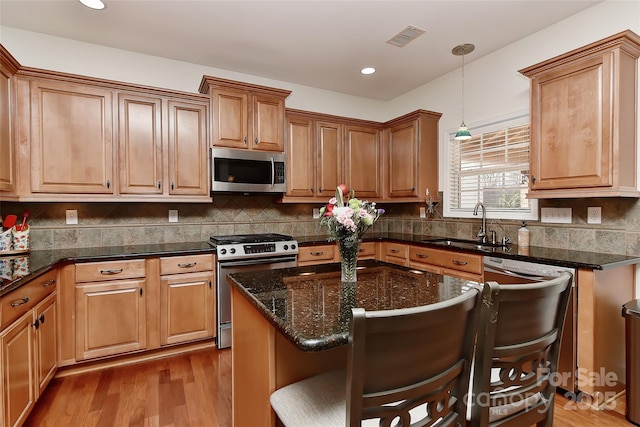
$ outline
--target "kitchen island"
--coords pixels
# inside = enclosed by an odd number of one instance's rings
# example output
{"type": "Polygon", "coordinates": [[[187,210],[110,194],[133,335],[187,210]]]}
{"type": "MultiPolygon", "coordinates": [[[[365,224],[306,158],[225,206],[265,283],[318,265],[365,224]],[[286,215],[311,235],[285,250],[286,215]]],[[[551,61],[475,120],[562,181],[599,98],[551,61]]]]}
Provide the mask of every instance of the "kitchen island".
{"type": "Polygon", "coordinates": [[[275,390],[291,383],[328,370],[346,366],[349,319],[352,307],[361,307],[367,310],[381,310],[421,306],[453,298],[468,290],[473,282],[462,279],[420,271],[376,261],[359,261],[357,284],[341,284],[339,264],[335,264],[230,274],[229,279],[232,289],[232,363],[233,427],[276,426],[276,419],[269,403],[269,396],[275,390]]]}

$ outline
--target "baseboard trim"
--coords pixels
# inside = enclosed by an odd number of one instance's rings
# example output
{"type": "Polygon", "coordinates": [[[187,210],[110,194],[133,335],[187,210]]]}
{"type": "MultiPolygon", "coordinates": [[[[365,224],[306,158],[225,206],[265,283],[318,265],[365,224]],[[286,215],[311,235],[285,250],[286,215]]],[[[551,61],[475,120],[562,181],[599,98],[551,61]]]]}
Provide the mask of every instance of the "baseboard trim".
{"type": "Polygon", "coordinates": [[[58,378],[103,370],[109,368],[124,366],[175,356],[205,349],[215,348],[215,340],[207,340],[186,344],[130,354],[114,357],[104,358],[97,360],[82,362],[72,365],[59,368],[54,378],[58,378]]]}

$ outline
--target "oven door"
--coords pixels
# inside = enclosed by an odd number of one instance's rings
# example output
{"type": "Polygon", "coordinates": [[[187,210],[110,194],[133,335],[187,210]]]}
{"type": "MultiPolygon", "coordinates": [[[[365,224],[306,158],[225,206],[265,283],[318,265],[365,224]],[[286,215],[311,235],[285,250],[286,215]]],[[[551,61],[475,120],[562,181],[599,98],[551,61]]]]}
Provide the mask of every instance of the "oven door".
{"type": "Polygon", "coordinates": [[[271,258],[251,259],[228,261],[218,261],[216,275],[216,295],[217,313],[216,317],[217,345],[219,349],[228,348],[231,346],[231,295],[230,286],[227,280],[227,275],[238,272],[243,272],[259,270],[267,270],[280,268],[293,267],[297,266],[297,256],[281,256],[271,258]]]}
{"type": "MultiPolygon", "coordinates": [[[[571,393],[577,392],[577,383],[576,379],[577,371],[577,350],[576,346],[577,322],[577,291],[575,284],[575,270],[573,270],[574,278],[566,315],[558,363],[558,372],[562,373],[558,387],[571,393]]],[[[485,263],[484,268],[484,281],[487,282],[493,281],[499,284],[526,284],[544,281],[552,279],[553,277],[529,275],[506,270],[495,266],[489,266],[485,263]]]]}

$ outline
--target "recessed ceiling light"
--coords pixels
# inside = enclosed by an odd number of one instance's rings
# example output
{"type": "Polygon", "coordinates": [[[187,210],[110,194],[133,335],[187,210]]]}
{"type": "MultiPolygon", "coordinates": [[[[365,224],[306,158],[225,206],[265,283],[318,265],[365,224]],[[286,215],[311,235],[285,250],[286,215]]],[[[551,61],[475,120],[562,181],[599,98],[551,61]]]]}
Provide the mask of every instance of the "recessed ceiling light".
{"type": "Polygon", "coordinates": [[[375,73],[375,68],[371,67],[366,67],[361,70],[361,74],[368,75],[375,73]]]}
{"type": "Polygon", "coordinates": [[[105,8],[105,4],[100,0],[79,0],[81,3],[87,7],[92,8],[90,9],[100,10],[105,8]]]}

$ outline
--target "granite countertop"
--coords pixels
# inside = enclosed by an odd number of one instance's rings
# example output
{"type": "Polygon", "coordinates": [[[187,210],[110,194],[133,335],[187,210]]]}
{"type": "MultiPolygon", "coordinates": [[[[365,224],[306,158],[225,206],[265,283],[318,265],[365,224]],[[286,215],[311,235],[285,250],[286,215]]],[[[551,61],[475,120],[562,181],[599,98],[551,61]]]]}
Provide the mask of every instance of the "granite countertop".
{"type": "MultiPolygon", "coordinates": [[[[480,249],[465,249],[454,247],[448,247],[424,241],[443,237],[437,236],[395,233],[368,233],[364,235],[363,241],[391,241],[402,243],[418,244],[426,247],[478,254],[486,256],[491,256],[572,268],[580,268],[600,270],[624,265],[640,263],[640,257],[607,253],[601,253],[531,246],[524,248],[513,245],[505,247],[484,247],[480,249]]],[[[316,236],[310,236],[298,239],[300,246],[326,244],[327,240],[326,234],[316,236]]]]}
{"type": "MultiPolygon", "coordinates": [[[[117,260],[163,256],[184,255],[216,252],[206,241],[199,242],[82,248],[54,250],[36,250],[28,253],[8,256],[0,256],[0,297],[61,264],[69,263],[117,260]]],[[[473,253],[488,256],[493,256],[574,268],[580,268],[600,270],[617,266],[640,263],[640,257],[539,247],[519,248],[515,245],[503,248],[464,249],[456,248],[447,248],[423,241],[441,236],[386,233],[366,233],[363,241],[391,241],[399,243],[419,244],[424,246],[473,253]]],[[[316,245],[329,243],[326,235],[297,237],[300,246],[316,245]]]]}
{"type": "Polygon", "coordinates": [[[54,250],[37,250],[24,254],[19,254],[8,256],[0,256],[0,297],[25,283],[54,268],[61,264],[70,263],[103,261],[122,260],[133,258],[145,258],[165,255],[169,256],[178,255],[185,255],[203,253],[212,253],[216,251],[206,242],[192,242],[190,243],[156,244],[142,245],[97,247],[54,250]]]}
{"type": "Polygon", "coordinates": [[[448,276],[425,272],[372,260],[358,262],[357,283],[344,285],[341,281],[340,264],[331,264],[251,272],[233,273],[228,276],[229,283],[253,305],[271,324],[301,351],[320,351],[348,344],[348,324],[352,307],[361,307],[367,310],[382,310],[413,307],[436,303],[459,296],[473,286],[473,282],[448,276]]]}

